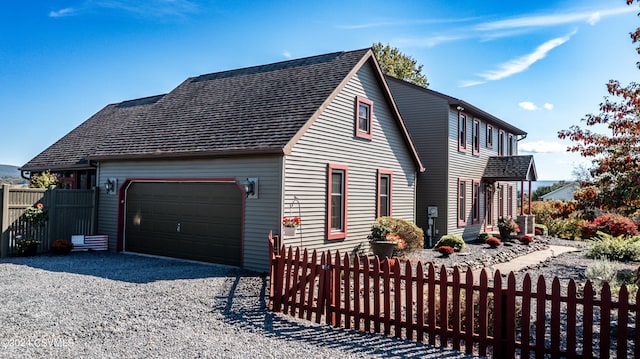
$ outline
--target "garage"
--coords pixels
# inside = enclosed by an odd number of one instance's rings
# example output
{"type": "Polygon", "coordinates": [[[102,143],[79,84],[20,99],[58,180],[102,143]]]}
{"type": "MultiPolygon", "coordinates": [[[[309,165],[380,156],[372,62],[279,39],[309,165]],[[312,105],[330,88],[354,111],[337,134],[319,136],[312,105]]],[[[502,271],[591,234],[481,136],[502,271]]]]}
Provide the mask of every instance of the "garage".
{"type": "Polygon", "coordinates": [[[196,182],[167,182],[131,181],[125,191],[125,208],[124,251],[238,266],[242,264],[242,212],[243,200],[242,193],[235,182],[230,181],[196,182]]]}

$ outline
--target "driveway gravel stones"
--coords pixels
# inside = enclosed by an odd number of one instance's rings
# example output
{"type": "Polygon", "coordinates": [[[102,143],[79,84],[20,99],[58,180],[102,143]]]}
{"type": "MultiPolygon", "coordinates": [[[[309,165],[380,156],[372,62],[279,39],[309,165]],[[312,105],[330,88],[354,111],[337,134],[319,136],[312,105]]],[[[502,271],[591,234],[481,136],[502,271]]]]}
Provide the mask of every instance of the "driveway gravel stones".
{"type": "Polygon", "coordinates": [[[5,358],[307,358],[376,358],[389,357],[466,358],[462,354],[378,335],[336,329],[269,312],[267,308],[268,280],[265,276],[228,267],[121,254],[91,252],[83,253],[78,252],[65,256],[44,256],[4,259],[0,261],[0,292],[2,296],[0,307],[0,357],[5,358]]]}

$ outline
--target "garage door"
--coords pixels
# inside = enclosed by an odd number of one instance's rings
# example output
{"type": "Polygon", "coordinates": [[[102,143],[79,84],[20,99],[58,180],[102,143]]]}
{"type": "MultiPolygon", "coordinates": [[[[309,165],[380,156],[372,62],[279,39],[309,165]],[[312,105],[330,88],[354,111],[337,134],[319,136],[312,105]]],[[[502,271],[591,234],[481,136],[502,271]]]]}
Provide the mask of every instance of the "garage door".
{"type": "Polygon", "coordinates": [[[126,221],[124,247],[125,251],[241,266],[241,257],[242,193],[236,184],[231,182],[132,182],[126,193],[126,221]]]}

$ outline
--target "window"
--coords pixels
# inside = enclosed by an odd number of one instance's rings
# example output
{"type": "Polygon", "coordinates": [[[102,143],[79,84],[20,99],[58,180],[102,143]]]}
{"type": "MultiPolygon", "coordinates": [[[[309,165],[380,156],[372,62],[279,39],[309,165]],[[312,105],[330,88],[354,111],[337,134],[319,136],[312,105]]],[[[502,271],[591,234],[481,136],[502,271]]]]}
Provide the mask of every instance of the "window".
{"type": "Polygon", "coordinates": [[[509,217],[513,217],[513,187],[512,185],[508,185],[507,190],[507,212],[509,217]]]}
{"type": "Polygon", "coordinates": [[[489,124],[487,124],[486,133],[486,144],[487,148],[493,148],[493,126],[489,124]]]}
{"type": "Polygon", "coordinates": [[[356,137],[367,139],[372,139],[372,124],[373,102],[365,98],[357,96],[359,97],[356,97],[355,134],[356,137]]]}
{"type": "Polygon", "coordinates": [[[500,185],[498,188],[497,193],[498,191],[498,216],[499,218],[503,218],[504,216],[504,186],[500,185]]]}
{"type": "Polygon", "coordinates": [[[472,136],[473,154],[477,156],[480,152],[480,120],[478,119],[473,120],[472,136]]]}
{"type": "Polygon", "coordinates": [[[458,137],[459,151],[462,152],[466,152],[467,140],[467,134],[466,115],[462,113],[459,114],[458,133],[458,137]]]}
{"type": "Polygon", "coordinates": [[[328,194],[327,217],[328,221],[327,230],[327,239],[345,239],[347,232],[347,191],[348,169],[346,165],[328,164],[328,194]]]}
{"type": "Polygon", "coordinates": [[[485,205],[485,227],[490,230],[493,226],[494,220],[493,213],[494,215],[494,210],[493,206],[494,202],[493,192],[490,190],[486,190],[485,195],[486,202],[485,205]]]}
{"type": "Polygon", "coordinates": [[[384,170],[378,170],[378,181],[377,179],[378,186],[377,191],[378,195],[377,202],[377,217],[386,216],[392,216],[392,172],[384,170]]]}
{"type": "Polygon", "coordinates": [[[514,139],[512,134],[509,134],[508,137],[508,150],[507,152],[509,156],[513,156],[514,154],[514,139]]]}
{"type": "Polygon", "coordinates": [[[460,178],[458,181],[458,226],[461,227],[466,225],[466,179],[460,178]]]}
{"type": "Polygon", "coordinates": [[[500,156],[504,156],[504,140],[505,136],[504,131],[500,130],[499,129],[498,142],[498,155],[500,156]]]}
{"type": "Polygon", "coordinates": [[[472,224],[476,224],[480,222],[480,181],[477,180],[473,180],[472,187],[472,224]]]}

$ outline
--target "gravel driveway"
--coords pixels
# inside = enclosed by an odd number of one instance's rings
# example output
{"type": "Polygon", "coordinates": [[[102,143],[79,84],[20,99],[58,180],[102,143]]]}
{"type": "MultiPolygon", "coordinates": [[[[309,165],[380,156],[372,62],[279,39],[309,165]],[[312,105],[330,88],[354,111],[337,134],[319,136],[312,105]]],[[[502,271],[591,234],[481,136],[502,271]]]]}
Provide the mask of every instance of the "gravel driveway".
{"type": "Polygon", "coordinates": [[[372,334],[340,330],[296,320],[266,311],[268,284],[267,277],[233,268],[121,254],[95,253],[75,253],[65,256],[43,256],[0,260],[0,291],[2,298],[0,305],[0,358],[56,357],[61,358],[197,358],[338,358],[397,357],[466,358],[461,354],[372,334]]]}

